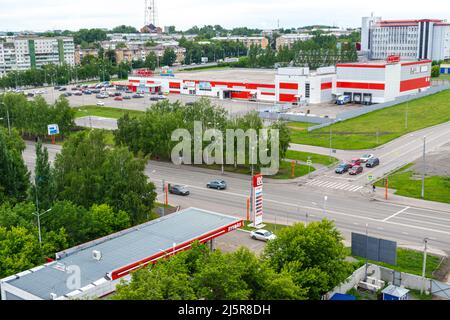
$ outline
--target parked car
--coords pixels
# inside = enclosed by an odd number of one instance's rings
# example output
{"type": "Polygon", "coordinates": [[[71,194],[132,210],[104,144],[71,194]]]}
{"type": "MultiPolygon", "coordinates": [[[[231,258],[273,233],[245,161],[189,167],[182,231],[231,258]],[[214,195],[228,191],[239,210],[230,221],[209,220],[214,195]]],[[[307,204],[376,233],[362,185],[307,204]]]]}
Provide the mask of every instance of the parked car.
{"type": "Polygon", "coordinates": [[[336,104],[340,105],[344,105],[351,102],[351,101],[350,97],[346,95],[341,95],[343,96],[339,96],[336,101],[336,104]]]}
{"type": "Polygon", "coordinates": [[[354,166],[349,170],[349,174],[351,175],[355,175],[359,174],[363,172],[363,167],[361,166],[354,166]]]}
{"type": "Polygon", "coordinates": [[[359,158],[354,158],[349,162],[351,163],[349,163],[351,167],[358,166],[362,165],[361,164],[361,159],[359,158]]]}
{"type": "Polygon", "coordinates": [[[97,94],[96,97],[98,99],[103,99],[106,97],[102,94],[97,94]]]}
{"type": "Polygon", "coordinates": [[[63,96],[68,97],[72,96],[72,93],[68,92],[66,92],[62,94],[63,96]]]}
{"type": "Polygon", "coordinates": [[[369,159],[371,159],[375,157],[373,154],[367,154],[363,155],[361,158],[360,156],[360,160],[362,163],[366,163],[369,159]]]}
{"type": "Polygon", "coordinates": [[[30,92],[28,94],[27,92],[27,97],[34,97],[35,94],[30,92]]]}
{"type": "Polygon", "coordinates": [[[168,189],[169,193],[177,195],[186,196],[190,194],[189,190],[184,186],[178,185],[170,185],[169,183],[168,189]]]}
{"type": "Polygon", "coordinates": [[[134,92],[128,89],[124,92],[130,94],[134,92]]]}
{"type": "Polygon", "coordinates": [[[369,168],[371,168],[379,165],[380,163],[379,158],[372,158],[367,161],[365,166],[369,168]]]}
{"type": "Polygon", "coordinates": [[[126,95],[122,97],[124,98],[122,99],[128,99],[126,100],[131,99],[131,96],[127,95],[126,95]]]}
{"type": "Polygon", "coordinates": [[[98,89],[94,89],[92,90],[91,91],[91,92],[97,94],[101,92],[102,91],[98,89]]]}
{"type": "Polygon", "coordinates": [[[61,86],[54,86],[54,89],[57,90],[61,89],[61,86]]]}
{"type": "Polygon", "coordinates": [[[73,93],[75,96],[82,96],[83,93],[81,91],[77,91],[73,93]]]}
{"type": "Polygon", "coordinates": [[[62,87],[58,90],[61,91],[67,91],[67,88],[63,87],[62,87]]]}
{"type": "Polygon", "coordinates": [[[99,106],[103,106],[106,104],[102,101],[97,101],[96,105],[99,106]]]}
{"type": "Polygon", "coordinates": [[[120,92],[115,92],[114,95],[117,96],[122,96],[122,93],[120,92]]]}
{"type": "Polygon", "coordinates": [[[337,166],[339,167],[336,167],[335,172],[335,173],[340,174],[342,174],[346,172],[351,168],[350,164],[346,163],[343,163],[337,166]]]}
{"type": "Polygon", "coordinates": [[[206,186],[207,188],[211,188],[219,190],[225,190],[227,187],[227,185],[225,181],[223,180],[215,180],[208,182],[206,186]]]}
{"type": "Polygon", "coordinates": [[[254,231],[253,230],[250,234],[251,238],[257,240],[267,241],[276,239],[276,235],[269,231],[262,229],[254,231]]]}
{"type": "Polygon", "coordinates": [[[83,94],[90,95],[92,94],[92,91],[88,90],[84,90],[83,93],[83,94]]]}
{"type": "Polygon", "coordinates": [[[115,94],[111,92],[107,94],[109,95],[107,96],[111,97],[115,97],[115,94]]]}
{"type": "Polygon", "coordinates": [[[191,106],[195,105],[195,102],[186,102],[185,105],[187,106],[191,106]]]}
{"type": "Polygon", "coordinates": [[[117,96],[113,99],[116,101],[123,101],[123,98],[121,96],[117,96]]]}
{"type": "Polygon", "coordinates": [[[133,94],[132,98],[142,98],[145,96],[142,94],[133,94]]]}

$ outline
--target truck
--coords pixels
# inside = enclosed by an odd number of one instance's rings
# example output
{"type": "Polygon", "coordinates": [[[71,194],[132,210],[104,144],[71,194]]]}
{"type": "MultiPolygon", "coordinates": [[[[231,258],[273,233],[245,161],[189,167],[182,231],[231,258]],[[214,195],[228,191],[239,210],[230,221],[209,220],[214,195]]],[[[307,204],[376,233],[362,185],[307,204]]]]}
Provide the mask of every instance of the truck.
{"type": "Polygon", "coordinates": [[[351,102],[350,97],[346,95],[343,95],[339,96],[336,100],[336,104],[340,105],[344,105],[351,102]]]}

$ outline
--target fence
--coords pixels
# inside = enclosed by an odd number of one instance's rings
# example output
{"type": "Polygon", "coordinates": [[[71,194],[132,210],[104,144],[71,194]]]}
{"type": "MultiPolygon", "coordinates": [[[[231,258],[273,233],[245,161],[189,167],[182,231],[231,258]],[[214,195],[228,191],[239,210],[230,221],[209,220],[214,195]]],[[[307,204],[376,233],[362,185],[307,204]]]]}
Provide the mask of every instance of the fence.
{"type": "Polygon", "coordinates": [[[400,104],[409,101],[417,99],[424,97],[446,90],[450,90],[450,83],[448,84],[430,88],[426,91],[412,95],[403,96],[396,99],[396,100],[384,103],[367,106],[365,106],[355,110],[351,110],[343,112],[337,115],[335,120],[326,123],[322,123],[318,125],[307,128],[309,132],[315,130],[328,126],[337,122],[348,120],[362,115],[370,113],[374,111],[380,110],[400,104]]]}
{"type": "Polygon", "coordinates": [[[304,122],[316,124],[327,124],[333,122],[333,120],[329,118],[324,117],[312,116],[297,114],[286,113],[270,112],[260,112],[259,114],[262,119],[271,120],[284,120],[298,122],[304,122]]]}

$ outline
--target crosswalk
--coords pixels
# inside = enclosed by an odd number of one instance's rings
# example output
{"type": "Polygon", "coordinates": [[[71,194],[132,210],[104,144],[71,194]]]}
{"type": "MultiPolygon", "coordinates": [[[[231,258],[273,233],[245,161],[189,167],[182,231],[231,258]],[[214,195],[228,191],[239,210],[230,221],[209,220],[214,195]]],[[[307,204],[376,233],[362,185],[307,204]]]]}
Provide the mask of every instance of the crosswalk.
{"type": "Polygon", "coordinates": [[[364,187],[358,185],[341,182],[339,182],[327,180],[314,179],[305,184],[308,186],[312,186],[316,187],[332,189],[345,191],[352,192],[356,192],[362,189],[364,187]]]}

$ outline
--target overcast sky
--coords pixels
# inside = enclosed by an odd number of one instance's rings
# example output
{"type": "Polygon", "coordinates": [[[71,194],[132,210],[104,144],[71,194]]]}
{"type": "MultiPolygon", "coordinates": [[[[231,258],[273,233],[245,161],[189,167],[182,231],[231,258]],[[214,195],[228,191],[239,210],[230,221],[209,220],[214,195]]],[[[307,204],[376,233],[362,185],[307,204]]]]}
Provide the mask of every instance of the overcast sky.
{"type": "MultiPolygon", "coordinates": [[[[278,18],[281,27],[285,28],[316,24],[336,25],[344,27],[360,27],[361,16],[366,16],[372,13],[387,19],[426,18],[438,18],[450,20],[450,9],[449,0],[378,0],[374,1],[356,0],[156,0],[158,11],[158,21],[160,26],[175,25],[178,30],[185,30],[194,25],[219,24],[226,28],[241,26],[255,27],[263,29],[276,28],[278,18]]],[[[0,0],[0,31],[20,31],[25,30],[42,31],[58,29],[77,30],[81,28],[92,28],[96,27],[109,28],[122,24],[134,26],[139,29],[144,23],[144,0],[4,0],[0,0]]]]}

